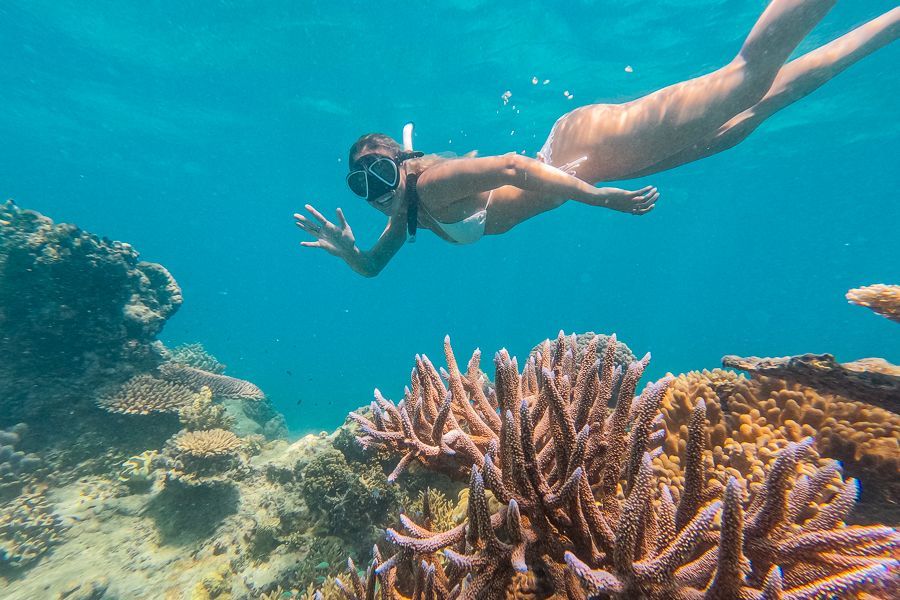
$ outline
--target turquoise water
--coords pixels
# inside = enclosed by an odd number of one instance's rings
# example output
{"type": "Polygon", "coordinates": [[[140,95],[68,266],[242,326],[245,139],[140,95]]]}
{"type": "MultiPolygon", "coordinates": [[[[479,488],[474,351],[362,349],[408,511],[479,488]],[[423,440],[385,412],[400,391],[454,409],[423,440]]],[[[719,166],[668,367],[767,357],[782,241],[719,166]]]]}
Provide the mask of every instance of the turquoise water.
{"type": "MultiPolygon", "coordinates": [[[[557,330],[615,332],[637,352],[653,352],[650,376],[718,366],[722,354],[784,355],[828,351],[845,360],[874,355],[900,362],[895,326],[842,298],[850,286],[900,282],[898,219],[898,47],[885,48],[774,118],[734,151],[624,186],[654,183],[664,194],[655,213],[639,219],[572,204],[469,247],[453,247],[425,232],[374,280],[363,279],[325,252],[302,249],[290,215],[309,201],[330,215],[341,205],[363,247],[370,246],[385,220],[345,187],[346,149],[363,132],[382,131],[399,136],[403,121],[416,120],[418,148],[428,151],[536,152],[557,117],[581,103],[623,101],[718,67],[731,58],[766,2],[713,1],[667,2],[620,1],[555,3],[458,1],[418,3],[195,2],[141,3],[30,0],[0,5],[0,136],[0,193],[52,217],[134,245],[146,259],[167,265],[184,290],[185,304],[162,333],[167,344],[200,341],[237,375],[260,384],[298,432],[335,427],[349,410],[368,402],[376,385],[395,399],[407,381],[414,353],[425,352],[442,364],[441,341],[449,333],[460,356],[480,346],[487,357],[504,345],[519,356],[557,330]]],[[[806,51],[893,7],[893,1],[841,2],[799,49],[806,51]]]]}

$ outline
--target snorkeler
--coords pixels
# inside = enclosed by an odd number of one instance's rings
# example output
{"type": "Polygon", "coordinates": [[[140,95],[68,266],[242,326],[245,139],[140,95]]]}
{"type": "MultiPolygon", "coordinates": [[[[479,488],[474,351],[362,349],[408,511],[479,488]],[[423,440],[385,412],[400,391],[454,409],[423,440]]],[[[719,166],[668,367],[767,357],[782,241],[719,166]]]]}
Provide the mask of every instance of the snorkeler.
{"type": "Polygon", "coordinates": [[[462,244],[475,242],[484,235],[497,235],[534,216],[562,205],[567,199],[640,216],[652,211],[660,195],[653,186],[634,191],[592,185],[596,183],[646,176],[718,153],[739,143],[771,115],[807,95],[863,57],[895,40],[900,32],[900,8],[896,8],[829,43],[785,64],[792,51],[835,4],[837,0],[773,0],[750,32],[737,56],[727,65],[707,75],[670,86],[627,103],[586,105],[558,118],[536,160],[513,152],[502,156],[448,158],[411,151],[411,124],[404,130],[404,147],[384,134],[363,135],[350,149],[350,172],[346,179],[351,190],[390,218],[385,229],[370,251],[360,250],[340,207],[335,225],[309,204],[305,207],[311,216],[295,214],[296,225],[317,239],[300,243],[304,246],[321,248],[343,259],[354,271],[369,277],[377,275],[420,226],[449,242],[462,244]]]}

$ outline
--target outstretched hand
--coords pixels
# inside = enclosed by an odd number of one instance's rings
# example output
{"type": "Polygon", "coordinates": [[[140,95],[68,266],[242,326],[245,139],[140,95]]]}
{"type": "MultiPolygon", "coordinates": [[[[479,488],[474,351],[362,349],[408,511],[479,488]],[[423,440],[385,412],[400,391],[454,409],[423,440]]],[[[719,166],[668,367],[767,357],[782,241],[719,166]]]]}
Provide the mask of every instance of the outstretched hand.
{"type": "Polygon", "coordinates": [[[636,215],[642,215],[652,211],[660,195],[658,189],[654,186],[647,186],[639,190],[631,191],[615,188],[598,188],[598,194],[603,200],[603,206],[618,211],[636,215]]]}
{"type": "Polygon", "coordinates": [[[301,246],[321,248],[336,256],[347,257],[351,255],[356,248],[354,235],[340,208],[336,211],[339,225],[337,225],[328,220],[317,210],[312,206],[306,203],[305,208],[310,214],[312,218],[299,213],[293,215],[299,228],[315,237],[315,241],[302,241],[301,246]]]}

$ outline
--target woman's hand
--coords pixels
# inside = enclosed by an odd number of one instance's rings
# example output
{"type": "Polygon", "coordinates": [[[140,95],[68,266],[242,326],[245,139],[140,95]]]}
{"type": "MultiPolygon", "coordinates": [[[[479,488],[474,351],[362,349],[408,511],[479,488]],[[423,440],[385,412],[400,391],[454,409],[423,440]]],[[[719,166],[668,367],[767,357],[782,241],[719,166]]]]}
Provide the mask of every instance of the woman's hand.
{"type": "Polygon", "coordinates": [[[642,215],[652,211],[660,195],[656,187],[648,186],[639,190],[631,191],[611,187],[597,188],[594,197],[601,202],[596,205],[603,206],[618,211],[636,215],[642,215]]]}
{"type": "Polygon", "coordinates": [[[305,208],[313,218],[297,213],[293,215],[298,227],[315,237],[315,241],[302,241],[301,246],[322,248],[331,254],[348,260],[354,253],[358,252],[355,242],[355,237],[340,208],[336,211],[339,222],[339,226],[332,223],[311,205],[307,204],[305,208]]]}

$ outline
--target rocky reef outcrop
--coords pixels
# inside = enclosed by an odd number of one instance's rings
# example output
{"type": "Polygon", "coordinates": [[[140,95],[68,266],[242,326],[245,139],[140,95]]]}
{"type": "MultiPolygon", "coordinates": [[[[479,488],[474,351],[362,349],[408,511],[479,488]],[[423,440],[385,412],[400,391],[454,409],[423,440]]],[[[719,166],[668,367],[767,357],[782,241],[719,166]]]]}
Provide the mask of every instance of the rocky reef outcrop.
{"type": "Polygon", "coordinates": [[[0,206],[0,355],[5,357],[0,366],[0,398],[12,401],[37,380],[59,381],[61,386],[105,380],[125,364],[139,364],[157,357],[154,342],[166,321],[182,304],[181,290],[171,274],[161,265],[140,260],[137,252],[129,244],[111,241],[86,232],[71,224],[58,224],[36,212],[22,209],[9,201],[0,206]]]}

